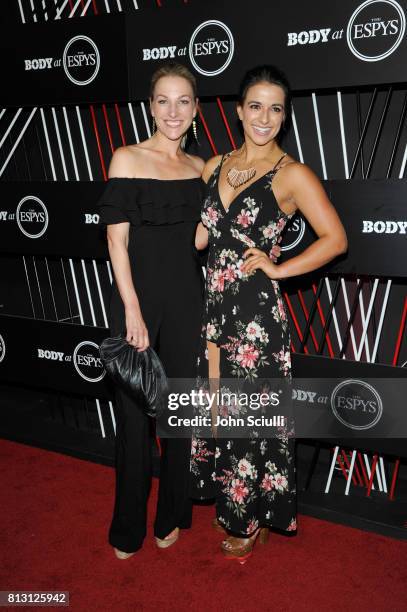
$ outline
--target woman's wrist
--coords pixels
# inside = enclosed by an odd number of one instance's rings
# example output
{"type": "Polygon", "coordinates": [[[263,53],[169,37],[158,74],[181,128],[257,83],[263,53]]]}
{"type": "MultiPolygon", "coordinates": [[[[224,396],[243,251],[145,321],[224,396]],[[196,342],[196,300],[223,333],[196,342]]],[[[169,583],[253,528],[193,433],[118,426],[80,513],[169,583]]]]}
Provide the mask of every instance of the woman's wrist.
{"type": "Polygon", "coordinates": [[[141,312],[139,304],[137,297],[133,297],[126,300],[123,300],[125,309],[127,311],[133,311],[131,312],[137,311],[137,313],[141,314],[141,312]]]}
{"type": "Polygon", "coordinates": [[[285,264],[283,263],[278,265],[274,264],[273,265],[273,269],[272,273],[270,277],[273,280],[282,280],[288,277],[288,275],[285,264]]]}

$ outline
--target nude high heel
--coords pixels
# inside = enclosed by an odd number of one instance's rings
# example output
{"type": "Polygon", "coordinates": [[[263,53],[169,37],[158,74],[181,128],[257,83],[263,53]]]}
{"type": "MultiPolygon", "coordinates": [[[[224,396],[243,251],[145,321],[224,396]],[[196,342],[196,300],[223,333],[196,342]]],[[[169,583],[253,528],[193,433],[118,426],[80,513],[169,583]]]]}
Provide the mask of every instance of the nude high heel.
{"type": "Polygon", "coordinates": [[[253,535],[248,538],[239,538],[231,536],[222,542],[221,549],[226,558],[231,559],[236,559],[241,565],[245,564],[252,554],[256,540],[258,539],[260,544],[265,544],[268,542],[269,534],[269,528],[259,528],[253,535]]]}
{"type": "Polygon", "coordinates": [[[122,560],[126,560],[133,556],[135,554],[134,552],[130,553],[125,552],[120,550],[116,548],[114,548],[115,555],[118,559],[122,560]]]}
{"type": "Polygon", "coordinates": [[[179,536],[179,529],[178,527],[173,530],[173,535],[169,537],[167,536],[166,538],[162,539],[155,537],[155,540],[158,548],[164,549],[169,547],[175,543],[178,540],[179,536]]]}

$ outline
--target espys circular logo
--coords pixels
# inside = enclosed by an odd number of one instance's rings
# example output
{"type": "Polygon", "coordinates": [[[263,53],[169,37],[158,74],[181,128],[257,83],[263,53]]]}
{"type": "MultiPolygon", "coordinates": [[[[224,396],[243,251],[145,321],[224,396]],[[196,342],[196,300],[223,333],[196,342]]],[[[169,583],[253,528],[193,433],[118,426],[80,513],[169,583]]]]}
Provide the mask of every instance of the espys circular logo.
{"type": "Polygon", "coordinates": [[[0,363],[2,362],[5,356],[6,351],[6,347],[4,339],[0,334],[0,363]]]}
{"type": "Polygon", "coordinates": [[[215,76],[221,73],[229,66],[234,54],[234,39],[231,31],[223,22],[216,20],[208,20],[198,26],[192,34],[189,45],[189,52],[190,60],[196,71],[205,76],[215,76]]]}
{"type": "Polygon", "coordinates": [[[69,80],[75,84],[80,86],[87,85],[95,79],[99,71],[100,65],[100,56],[99,51],[96,45],[89,37],[82,35],[78,35],[71,39],[67,44],[63,53],[63,64],[64,70],[69,80]]]}
{"type": "Polygon", "coordinates": [[[388,57],[397,49],[403,39],[406,26],[406,19],[404,11],[400,4],[394,0],[366,0],[355,10],[350,19],[347,28],[347,43],[352,53],[361,60],[369,62],[379,61],[388,57]]]}
{"type": "Polygon", "coordinates": [[[89,382],[98,382],[103,379],[106,373],[100,358],[99,347],[97,344],[91,341],[83,341],[78,344],[75,349],[72,357],[74,366],[78,374],[85,380],[89,382]]]}
{"type": "Polygon", "coordinates": [[[29,238],[36,239],[41,237],[47,230],[49,218],[45,204],[37,197],[32,195],[30,195],[23,198],[19,203],[16,210],[16,220],[19,228],[23,234],[29,238]]]}
{"type": "Polygon", "coordinates": [[[284,246],[280,247],[282,252],[290,250],[297,246],[303,238],[305,231],[305,223],[303,217],[297,217],[293,222],[287,229],[284,235],[284,246]]]}
{"type": "Polygon", "coordinates": [[[381,397],[373,386],[364,381],[351,379],[343,381],[336,386],[331,395],[331,407],[334,414],[339,421],[347,427],[356,430],[364,430],[369,429],[376,425],[381,418],[383,413],[383,405],[381,397]]]}

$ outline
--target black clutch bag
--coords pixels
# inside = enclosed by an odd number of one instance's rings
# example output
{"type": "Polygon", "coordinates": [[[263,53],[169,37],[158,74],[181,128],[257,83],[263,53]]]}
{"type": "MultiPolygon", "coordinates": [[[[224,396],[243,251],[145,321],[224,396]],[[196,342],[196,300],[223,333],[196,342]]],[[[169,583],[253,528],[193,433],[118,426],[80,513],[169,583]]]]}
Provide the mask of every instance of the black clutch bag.
{"type": "Polygon", "coordinates": [[[106,338],[100,345],[100,355],[106,371],[111,378],[134,398],[139,408],[145,411],[148,416],[157,417],[164,409],[168,391],[168,381],[162,364],[154,350],[150,347],[143,351],[139,351],[128,343],[123,336],[106,338]]]}

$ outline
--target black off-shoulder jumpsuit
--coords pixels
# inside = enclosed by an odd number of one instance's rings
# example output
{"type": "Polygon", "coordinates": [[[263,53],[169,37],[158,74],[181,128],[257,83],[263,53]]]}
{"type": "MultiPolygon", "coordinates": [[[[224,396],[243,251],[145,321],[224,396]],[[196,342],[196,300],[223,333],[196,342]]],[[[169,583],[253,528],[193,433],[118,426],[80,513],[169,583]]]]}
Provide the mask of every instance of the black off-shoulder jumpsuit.
{"type": "MultiPolygon", "coordinates": [[[[130,222],[128,250],[134,285],[148,331],[151,346],[156,349],[169,378],[195,378],[203,300],[203,277],[198,255],[194,245],[195,230],[199,220],[204,187],[201,179],[162,180],[138,178],[114,178],[109,180],[99,204],[101,225],[130,222]]],[[[114,512],[109,534],[110,545],[126,552],[133,552],[141,547],[146,533],[146,509],[151,480],[151,424],[148,418],[125,392],[116,388],[116,492],[114,512]]],[[[192,517],[192,503],[189,497],[189,467],[191,444],[190,439],[162,439],[158,502],[154,530],[156,537],[163,538],[176,527],[190,528],[192,517]]],[[[126,331],[124,307],[115,283],[113,283],[109,322],[111,334],[117,335],[126,331]]]]}

